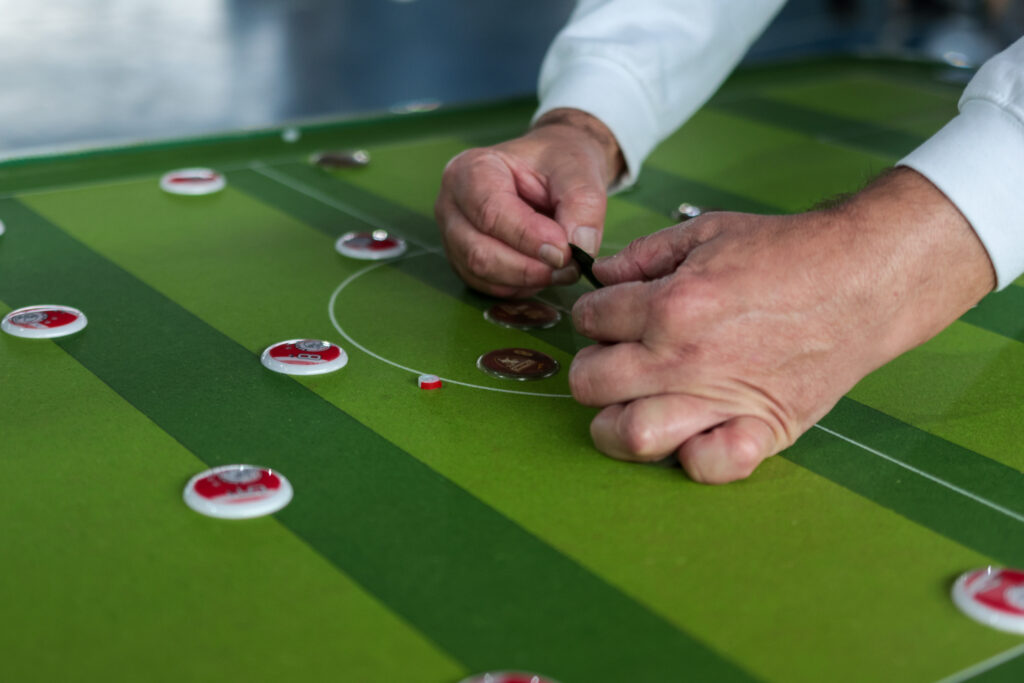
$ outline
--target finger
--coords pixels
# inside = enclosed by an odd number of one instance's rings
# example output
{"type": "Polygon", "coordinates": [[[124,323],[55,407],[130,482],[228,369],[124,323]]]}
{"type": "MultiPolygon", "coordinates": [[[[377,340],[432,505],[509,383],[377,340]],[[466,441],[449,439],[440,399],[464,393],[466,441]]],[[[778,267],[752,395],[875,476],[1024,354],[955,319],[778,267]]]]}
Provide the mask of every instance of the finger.
{"type": "Polygon", "coordinates": [[[526,256],[539,260],[553,268],[566,267],[570,257],[565,231],[557,222],[539,213],[520,196],[512,173],[498,155],[478,156],[463,167],[456,177],[455,186],[460,189],[452,194],[456,207],[473,227],[526,256]]]}
{"type": "Polygon", "coordinates": [[[707,402],[691,396],[679,394],[668,394],[638,399],[625,404],[618,404],[606,407],[592,421],[590,429],[595,446],[604,453],[617,459],[641,462],[650,462],[659,460],[676,451],[680,445],[695,435],[721,422],[725,416],[719,412],[711,409],[707,402]]]}
{"type": "Polygon", "coordinates": [[[578,165],[573,165],[574,172],[562,172],[551,177],[551,196],[556,207],[555,219],[564,230],[570,242],[578,246],[591,255],[596,256],[600,248],[606,211],[607,198],[599,172],[595,169],[586,169],[578,165]]]}
{"type": "Polygon", "coordinates": [[[603,284],[608,285],[629,281],[644,281],[663,277],[675,271],[693,248],[710,238],[712,221],[702,217],[683,224],[666,228],[633,241],[624,249],[615,255],[595,261],[594,273],[603,284]]]}
{"type": "Polygon", "coordinates": [[[733,418],[705,433],[696,435],[684,443],[678,451],[678,458],[685,471],[694,481],[710,484],[722,484],[746,478],[766,459],[778,450],[775,435],[765,422],[755,417],[742,416],[733,418]]]}
{"type": "Polygon", "coordinates": [[[593,406],[605,406],[625,402],[642,397],[668,393],[668,382],[672,379],[666,371],[667,363],[649,350],[642,343],[626,342],[608,345],[601,344],[587,347],[578,352],[570,367],[569,382],[573,396],[580,403],[593,406]]]}
{"type": "Polygon", "coordinates": [[[447,216],[442,234],[445,248],[450,261],[458,274],[472,287],[499,296],[511,296],[528,291],[534,293],[552,284],[553,274],[551,268],[514,250],[498,240],[479,232],[457,211],[450,211],[447,216]]]}
{"type": "Polygon", "coordinates": [[[652,283],[640,282],[626,282],[614,286],[598,289],[581,296],[573,306],[572,315],[575,328],[582,334],[597,341],[608,342],[640,341],[647,326],[650,309],[651,290],[656,286],[652,283]]]}

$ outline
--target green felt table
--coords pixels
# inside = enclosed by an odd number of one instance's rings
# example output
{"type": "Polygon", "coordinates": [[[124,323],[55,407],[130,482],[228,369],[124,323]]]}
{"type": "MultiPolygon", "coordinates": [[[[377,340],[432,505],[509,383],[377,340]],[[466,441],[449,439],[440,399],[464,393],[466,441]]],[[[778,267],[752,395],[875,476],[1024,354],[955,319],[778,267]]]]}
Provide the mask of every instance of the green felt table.
{"type": "MultiPolygon", "coordinates": [[[[547,674],[565,683],[695,681],[857,682],[1018,681],[1024,679],[1022,638],[988,629],[959,614],[947,595],[957,574],[985,564],[1024,566],[1024,392],[1024,290],[1016,284],[989,298],[933,340],[864,379],[819,425],[744,482],[718,488],[693,484],[677,468],[617,463],[594,450],[586,427],[595,412],[570,399],[565,368],[586,343],[567,320],[534,334],[497,327],[481,316],[492,301],[463,287],[444,261],[431,209],[444,163],[463,148],[512,137],[526,125],[533,104],[525,101],[307,126],[291,145],[275,131],[10,161],[0,166],[0,312],[44,302],[77,306],[90,317],[83,333],[53,341],[0,336],[0,652],[0,681],[329,681],[454,683],[474,671],[523,668],[547,674]],[[279,469],[294,484],[295,500],[274,516],[242,521],[205,518],[182,504],[183,485],[209,466],[246,461],[279,469]],[[349,351],[349,366],[334,374],[301,379],[268,372],[257,359],[266,345],[297,337],[329,338],[349,351]],[[507,346],[533,347],[559,359],[564,370],[548,380],[519,383],[490,378],[474,367],[481,352],[507,346]],[[344,258],[332,249],[339,234],[383,227],[411,241],[406,257],[379,265],[344,258]],[[226,173],[228,189],[209,197],[172,196],[157,188],[162,172],[205,165],[226,173]],[[307,164],[310,151],[363,146],[373,155],[369,167],[328,172],[307,164]],[[440,391],[419,391],[417,370],[452,380],[440,391]]],[[[960,88],[940,69],[922,65],[841,59],[748,69],[737,73],[704,109],[653,154],[636,188],[610,199],[604,254],[672,222],[667,215],[681,201],[742,211],[791,212],[860,186],[952,117],[960,88]]],[[[566,310],[588,286],[581,284],[541,294],[566,310]]]]}

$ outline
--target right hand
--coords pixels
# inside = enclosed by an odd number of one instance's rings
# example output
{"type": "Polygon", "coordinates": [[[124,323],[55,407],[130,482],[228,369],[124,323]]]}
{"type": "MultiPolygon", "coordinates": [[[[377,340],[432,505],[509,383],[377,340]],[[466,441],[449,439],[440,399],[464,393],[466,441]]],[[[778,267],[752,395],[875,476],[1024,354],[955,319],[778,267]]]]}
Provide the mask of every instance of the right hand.
{"type": "Polygon", "coordinates": [[[522,298],[531,296],[547,286],[573,283],[580,277],[567,245],[571,242],[595,256],[600,246],[606,207],[606,189],[625,167],[615,138],[600,121],[580,111],[563,109],[546,113],[525,136],[490,147],[467,150],[453,158],[445,168],[435,210],[444,246],[453,269],[470,287],[498,297],[522,298]]]}

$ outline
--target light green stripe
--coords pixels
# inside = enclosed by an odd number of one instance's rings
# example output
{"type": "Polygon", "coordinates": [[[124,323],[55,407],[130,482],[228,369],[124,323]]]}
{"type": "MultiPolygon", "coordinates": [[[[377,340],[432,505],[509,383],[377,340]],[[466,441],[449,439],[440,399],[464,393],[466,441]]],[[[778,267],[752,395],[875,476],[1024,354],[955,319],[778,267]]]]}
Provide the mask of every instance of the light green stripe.
{"type": "Polygon", "coordinates": [[[822,199],[858,189],[891,163],[891,159],[818,141],[801,134],[750,121],[737,115],[703,110],[651,154],[648,164],[715,187],[727,188],[733,193],[790,211],[806,210],[822,199]]]}
{"type": "Polygon", "coordinates": [[[1024,470],[1024,454],[1020,446],[1020,426],[1024,421],[1024,346],[1014,340],[958,321],[931,341],[909,353],[905,354],[863,380],[849,393],[850,397],[872,406],[921,429],[1020,470],[1024,470]]]}
{"type": "MultiPolygon", "coordinates": [[[[187,509],[180,498],[185,481],[206,466],[52,342],[0,336],[0,375],[7,390],[0,392],[5,480],[10,483],[0,501],[0,544],[4,549],[5,588],[0,589],[1,637],[5,654],[0,660],[0,678],[7,681],[112,680],[182,681],[208,678],[210,662],[242,681],[291,681],[299,659],[305,676],[326,681],[342,669],[351,680],[392,682],[415,668],[422,680],[453,681],[465,671],[272,518],[238,522],[208,519],[187,509]],[[38,656],[42,644],[60,656],[38,656]]],[[[0,316],[10,309],[0,303],[0,316]]]]}
{"type": "Polygon", "coordinates": [[[957,113],[956,104],[961,88],[948,85],[941,87],[916,87],[907,83],[866,74],[857,74],[833,79],[815,79],[802,83],[771,85],[764,88],[764,96],[834,115],[877,123],[891,129],[926,137],[933,133],[957,113]]]}

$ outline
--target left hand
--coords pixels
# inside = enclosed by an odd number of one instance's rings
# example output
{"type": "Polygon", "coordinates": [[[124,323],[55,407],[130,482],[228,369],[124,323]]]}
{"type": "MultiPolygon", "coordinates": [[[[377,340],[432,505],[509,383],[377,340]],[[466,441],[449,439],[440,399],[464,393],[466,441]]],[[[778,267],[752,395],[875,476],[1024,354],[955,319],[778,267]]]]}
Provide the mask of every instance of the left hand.
{"type": "Polygon", "coordinates": [[[939,332],[994,287],[994,271],[980,242],[957,208],[924,177],[909,169],[897,169],[837,208],[789,216],[712,213],[637,240],[619,254],[596,263],[595,274],[608,286],[581,297],[572,311],[577,330],[602,344],[581,349],[569,371],[573,394],[581,403],[604,408],[591,423],[594,444],[609,456],[647,462],[675,453],[688,474],[699,482],[722,483],[746,477],[767,457],[789,446],[829,410],[861,377],[939,332]]]}

